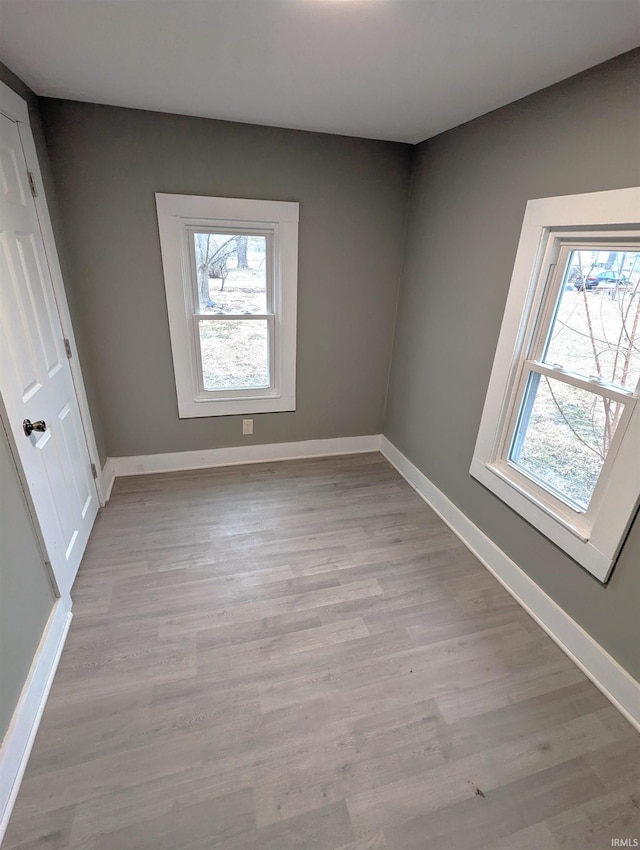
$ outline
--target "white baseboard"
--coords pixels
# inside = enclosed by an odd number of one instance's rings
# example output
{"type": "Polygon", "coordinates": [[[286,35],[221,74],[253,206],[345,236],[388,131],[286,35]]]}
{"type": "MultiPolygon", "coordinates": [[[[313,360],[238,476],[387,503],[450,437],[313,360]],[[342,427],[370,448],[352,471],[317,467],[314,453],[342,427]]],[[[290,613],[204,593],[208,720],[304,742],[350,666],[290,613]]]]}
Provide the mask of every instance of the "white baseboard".
{"type": "Polygon", "coordinates": [[[106,462],[98,479],[98,486],[100,497],[100,504],[104,507],[109,500],[115,479],[115,472],[113,462],[111,458],[107,458],[106,462]]]}
{"type": "Polygon", "coordinates": [[[380,451],[425,501],[516,600],[629,721],[640,732],[640,684],[490,539],[476,526],[414,465],[383,435],[380,441],[380,451]]]}
{"type": "Polygon", "coordinates": [[[63,600],[59,599],[55,603],[32,663],[31,668],[0,750],[0,845],[3,839],[31,751],[66,638],[72,615],[63,600]]]}
{"type": "Polygon", "coordinates": [[[113,477],[175,471],[182,471],[225,466],[327,456],[343,455],[379,451],[380,435],[361,436],[282,443],[240,446],[203,450],[137,456],[109,458],[103,471],[105,485],[104,492],[110,493],[109,479],[113,484],[113,477]]]}

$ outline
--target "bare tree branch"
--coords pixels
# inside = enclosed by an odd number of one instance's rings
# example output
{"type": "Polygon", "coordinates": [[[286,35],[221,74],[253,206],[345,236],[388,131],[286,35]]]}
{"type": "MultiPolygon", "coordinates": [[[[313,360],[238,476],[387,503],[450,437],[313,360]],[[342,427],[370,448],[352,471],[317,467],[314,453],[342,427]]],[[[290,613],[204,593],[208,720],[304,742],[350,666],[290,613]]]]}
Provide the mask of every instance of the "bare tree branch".
{"type": "Polygon", "coordinates": [[[558,401],[552,388],[548,377],[544,376],[546,382],[553,401],[560,415],[567,426],[579,442],[583,444],[587,448],[598,456],[602,458],[603,456],[599,450],[589,444],[580,434],[566,417],[561,405],[558,401]]]}

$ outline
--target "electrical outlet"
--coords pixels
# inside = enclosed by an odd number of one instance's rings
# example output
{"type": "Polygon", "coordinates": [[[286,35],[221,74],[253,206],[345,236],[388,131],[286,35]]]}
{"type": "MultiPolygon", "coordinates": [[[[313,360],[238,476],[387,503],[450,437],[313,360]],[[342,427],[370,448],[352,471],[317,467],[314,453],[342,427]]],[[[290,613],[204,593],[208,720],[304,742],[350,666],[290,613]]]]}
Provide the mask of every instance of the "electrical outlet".
{"type": "Polygon", "coordinates": [[[242,424],[242,431],[243,435],[249,435],[253,434],[253,419],[243,419],[242,424]]]}

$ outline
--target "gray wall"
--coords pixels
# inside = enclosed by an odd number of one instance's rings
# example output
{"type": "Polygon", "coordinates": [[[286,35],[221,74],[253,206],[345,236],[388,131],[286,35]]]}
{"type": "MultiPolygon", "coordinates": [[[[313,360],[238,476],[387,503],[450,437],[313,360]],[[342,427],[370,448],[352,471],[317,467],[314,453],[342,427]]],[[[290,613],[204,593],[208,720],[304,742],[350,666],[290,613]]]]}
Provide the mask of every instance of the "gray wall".
{"type": "Polygon", "coordinates": [[[0,569],[0,743],[8,727],[55,599],[39,547],[4,429],[0,423],[0,569]]]}
{"type": "Polygon", "coordinates": [[[409,146],[41,98],[40,105],[68,251],[69,279],[87,382],[93,386],[92,415],[103,426],[107,453],[113,457],[237,445],[380,433],[382,424],[402,251],[411,150],[409,146]],[[241,416],[178,420],[154,197],[159,192],[300,201],[297,387],[297,412],[256,416],[254,437],[241,437],[241,416]]]}
{"type": "Polygon", "coordinates": [[[408,231],[384,433],[473,521],[627,669],[640,679],[640,520],[636,521],[607,588],[601,585],[468,475],[527,199],[640,185],[640,51],[633,52],[425,142],[417,148],[412,180],[408,231]]]}

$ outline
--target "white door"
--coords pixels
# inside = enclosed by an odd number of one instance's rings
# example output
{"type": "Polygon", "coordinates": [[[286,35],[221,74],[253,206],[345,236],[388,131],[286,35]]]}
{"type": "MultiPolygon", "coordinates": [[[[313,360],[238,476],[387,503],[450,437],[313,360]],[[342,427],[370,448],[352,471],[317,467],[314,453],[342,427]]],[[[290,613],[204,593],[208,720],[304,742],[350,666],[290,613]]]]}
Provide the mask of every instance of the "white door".
{"type": "Polygon", "coordinates": [[[17,124],[0,113],[0,387],[9,425],[15,441],[56,580],[61,594],[68,595],[78,569],[98,507],[98,499],[63,336],[17,124]],[[25,420],[44,423],[27,435],[24,425],[25,420]]]}

